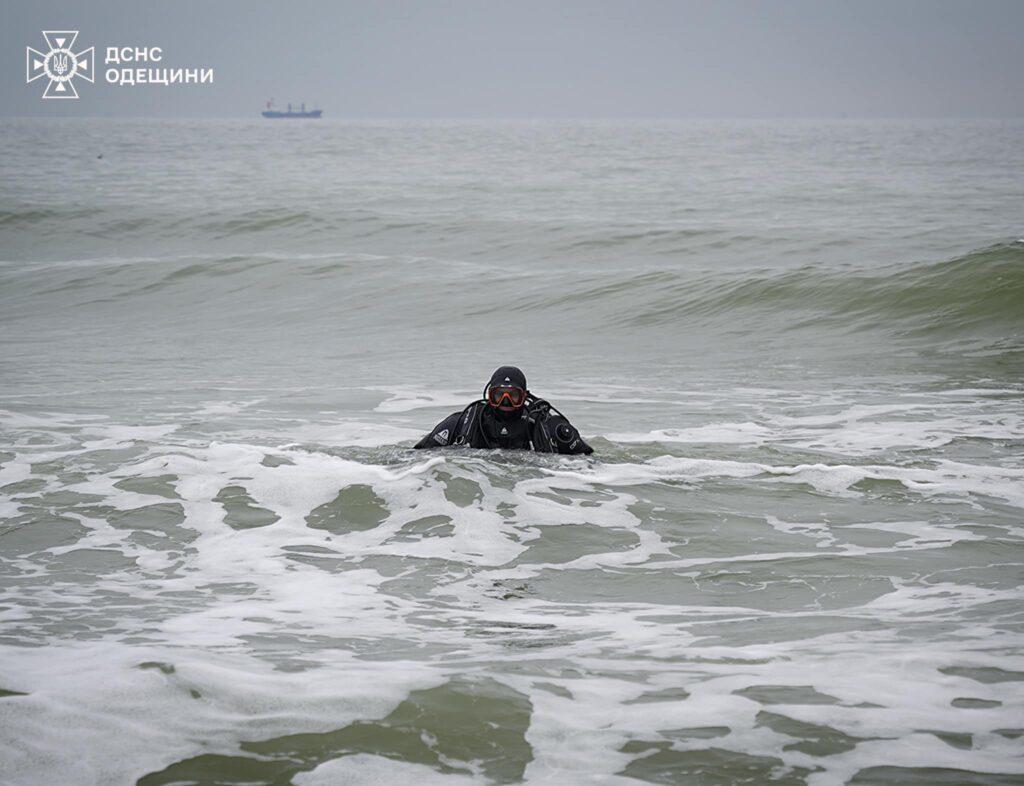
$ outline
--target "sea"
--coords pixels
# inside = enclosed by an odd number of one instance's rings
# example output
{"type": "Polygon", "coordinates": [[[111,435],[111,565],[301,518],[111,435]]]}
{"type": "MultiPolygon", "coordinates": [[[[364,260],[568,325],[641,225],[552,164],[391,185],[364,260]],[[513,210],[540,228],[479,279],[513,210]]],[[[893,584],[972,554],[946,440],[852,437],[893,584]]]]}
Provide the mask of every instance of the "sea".
{"type": "Polygon", "coordinates": [[[578,784],[1006,786],[1024,778],[1024,120],[322,121],[83,119],[0,119],[0,784],[121,785],[578,784]],[[563,411],[595,450],[590,457],[463,449],[411,449],[438,421],[478,398],[493,369],[510,364],[524,369],[531,391],[563,411]]]}

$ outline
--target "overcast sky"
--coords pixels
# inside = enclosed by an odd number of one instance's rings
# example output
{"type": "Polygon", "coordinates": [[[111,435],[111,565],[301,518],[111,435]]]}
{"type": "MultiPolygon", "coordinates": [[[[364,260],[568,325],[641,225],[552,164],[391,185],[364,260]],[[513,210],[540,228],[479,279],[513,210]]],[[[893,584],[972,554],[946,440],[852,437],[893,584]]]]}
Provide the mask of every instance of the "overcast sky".
{"type": "Polygon", "coordinates": [[[1024,0],[826,0],[626,2],[608,1],[457,0],[453,2],[196,0],[64,2],[49,0],[0,0],[0,115],[255,117],[267,98],[320,105],[330,118],[461,117],[557,118],[1024,116],[1024,0]],[[79,85],[80,101],[41,101],[45,79],[25,84],[25,45],[46,51],[40,30],[80,29],[76,49],[96,45],[98,83],[79,85]],[[103,49],[109,45],[153,45],[164,49],[163,67],[214,67],[214,86],[120,87],[103,84],[103,49]]]}

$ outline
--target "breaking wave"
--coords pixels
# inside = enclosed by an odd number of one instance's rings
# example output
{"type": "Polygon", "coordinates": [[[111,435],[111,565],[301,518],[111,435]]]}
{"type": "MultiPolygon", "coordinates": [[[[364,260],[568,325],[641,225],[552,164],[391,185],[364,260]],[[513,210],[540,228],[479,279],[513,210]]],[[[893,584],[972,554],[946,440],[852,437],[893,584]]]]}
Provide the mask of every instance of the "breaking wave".
{"type": "Polygon", "coordinates": [[[663,275],[640,276],[632,282],[640,287],[661,290],[662,296],[645,309],[623,318],[623,322],[638,324],[668,323],[678,318],[717,318],[744,311],[773,312],[784,310],[795,315],[794,326],[821,325],[858,328],[886,324],[901,332],[918,334],[933,332],[947,335],[961,331],[1012,329],[1024,329],[1024,242],[996,244],[947,261],[883,267],[877,270],[830,270],[812,265],[785,272],[748,272],[735,276],[710,275],[687,281],[675,281],[663,275]]]}

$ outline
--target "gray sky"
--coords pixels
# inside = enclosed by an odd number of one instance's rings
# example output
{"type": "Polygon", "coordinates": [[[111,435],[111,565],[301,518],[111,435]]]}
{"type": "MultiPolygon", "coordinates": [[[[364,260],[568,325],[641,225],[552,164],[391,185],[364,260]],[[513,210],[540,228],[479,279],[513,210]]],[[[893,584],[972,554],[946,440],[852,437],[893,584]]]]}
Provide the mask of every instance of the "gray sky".
{"type": "Polygon", "coordinates": [[[512,118],[1024,116],[1024,0],[848,0],[620,2],[528,1],[375,2],[135,0],[104,0],[73,4],[51,0],[0,0],[0,116],[255,116],[268,98],[320,104],[328,117],[508,117],[512,118]],[[80,101],[41,101],[45,78],[25,85],[25,45],[45,50],[40,30],[79,29],[77,48],[97,46],[97,84],[79,84],[80,101]],[[165,54],[161,67],[214,67],[214,86],[114,87],[103,83],[103,46],[112,45],[159,45],[165,54]]]}

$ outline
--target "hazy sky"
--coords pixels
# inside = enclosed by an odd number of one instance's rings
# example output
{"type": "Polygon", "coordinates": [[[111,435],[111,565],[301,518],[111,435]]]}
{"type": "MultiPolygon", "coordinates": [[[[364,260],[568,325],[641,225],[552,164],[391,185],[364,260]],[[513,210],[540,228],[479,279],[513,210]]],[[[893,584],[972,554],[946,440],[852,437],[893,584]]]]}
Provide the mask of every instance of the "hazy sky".
{"type": "Polygon", "coordinates": [[[571,1],[350,2],[206,0],[59,2],[52,0],[0,0],[0,115],[256,116],[266,100],[318,103],[329,117],[645,117],[1024,116],[1024,0],[753,1],[739,0],[657,2],[571,1]],[[80,101],[41,101],[45,79],[25,85],[25,45],[45,50],[40,30],[80,29],[77,48],[96,45],[98,83],[80,85],[80,101]],[[103,47],[116,44],[162,46],[167,67],[214,67],[214,86],[117,88],[103,83],[103,47]]]}

